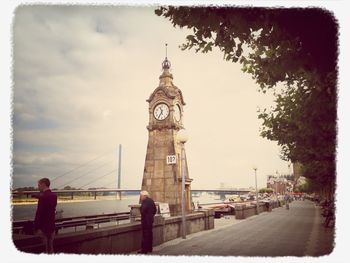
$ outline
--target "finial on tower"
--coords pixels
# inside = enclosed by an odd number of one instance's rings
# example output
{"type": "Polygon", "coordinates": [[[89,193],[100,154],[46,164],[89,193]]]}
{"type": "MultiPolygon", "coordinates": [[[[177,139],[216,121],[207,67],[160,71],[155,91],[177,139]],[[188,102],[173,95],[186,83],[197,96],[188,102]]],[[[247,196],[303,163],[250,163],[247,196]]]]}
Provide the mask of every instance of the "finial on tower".
{"type": "Polygon", "coordinates": [[[169,60],[167,58],[167,45],[168,45],[166,42],[165,46],[165,50],[166,54],[165,59],[162,63],[162,66],[163,70],[168,69],[170,68],[171,64],[169,60]]]}

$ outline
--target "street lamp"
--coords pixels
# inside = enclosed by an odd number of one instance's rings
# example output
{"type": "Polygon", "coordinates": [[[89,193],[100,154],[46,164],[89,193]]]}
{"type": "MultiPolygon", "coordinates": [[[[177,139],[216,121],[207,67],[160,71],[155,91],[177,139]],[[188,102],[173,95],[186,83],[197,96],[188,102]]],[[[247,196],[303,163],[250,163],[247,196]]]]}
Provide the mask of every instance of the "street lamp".
{"type": "Polygon", "coordinates": [[[259,214],[259,206],[258,195],[257,180],[257,168],[254,164],[253,169],[255,173],[255,179],[256,195],[257,210],[257,214],[259,214]]]}
{"type": "Polygon", "coordinates": [[[276,197],[277,202],[278,200],[278,189],[279,177],[279,173],[277,169],[276,171],[276,178],[275,183],[276,187],[275,185],[276,197]]]}
{"type": "Polygon", "coordinates": [[[185,150],[184,145],[187,141],[188,140],[188,136],[186,131],[185,129],[181,129],[177,134],[177,139],[181,144],[181,164],[182,172],[181,170],[182,178],[182,238],[185,239],[186,239],[186,226],[185,207],[185,174],[186,170],[185,163],[185,150]]]}

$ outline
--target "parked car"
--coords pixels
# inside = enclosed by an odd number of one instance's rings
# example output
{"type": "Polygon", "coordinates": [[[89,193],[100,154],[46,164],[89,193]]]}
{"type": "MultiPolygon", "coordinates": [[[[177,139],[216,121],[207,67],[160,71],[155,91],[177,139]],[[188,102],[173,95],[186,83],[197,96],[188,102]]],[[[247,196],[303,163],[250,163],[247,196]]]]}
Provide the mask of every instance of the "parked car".
{"type": "Polygon", "coordinates": [[[247,194],[243,194],[245,195],[240,195],[241,200],[244,201],[250,200],[249,199],[249,195],[247,194]]]}
{"type": "Polygon", "coordinates": [[[228,200],[232,202],[241,202],[242,200],[239,195],[231,195],[233,196],[229,196],[228,200]]]}
{"type": "Polygon", "coordinates": [[[251,201],[256,200],[256,196],[254,195],[249,195],[249,196],[248,200],[251,201]]]}

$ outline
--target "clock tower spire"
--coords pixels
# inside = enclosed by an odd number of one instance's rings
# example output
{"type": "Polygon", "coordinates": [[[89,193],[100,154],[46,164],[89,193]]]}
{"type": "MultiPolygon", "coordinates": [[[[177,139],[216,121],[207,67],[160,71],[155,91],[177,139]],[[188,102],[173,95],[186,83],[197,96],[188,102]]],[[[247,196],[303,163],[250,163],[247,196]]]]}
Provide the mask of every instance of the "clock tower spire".
{"type": "MultiPolygon", "coordinates": [[[[142,185],[142,190],[147,190],[156,202],[164,203],[168,203],[172,216],[181,213],[181,204],[182,200],[181,189],[181,145],[177,138],[177,134],[179,130],[184,128],[183,121],[183,108],[185,104],[181,90],[173,84],[173,76],[170,72],[171,64],[167,57],[167,48],[165,60],[162,63],[162,73],[159,78],[159,84],[147,100],[149,107],[148,141],[146,157],[142,185]]],[[[189,179],[187,161],[186,159],[185,164],[185,171],[186,211],[191,211],[191,197],[190,186],[192,179],[189,179]]]]}
{"type": "Polygon", "coordinates": [[[162,63],[162,68],[163,72],[159,78],[160,80],[159,86],[163,86],[168,87],[174,86],[173,82],[173,77],[170,71],[171,64],[167,57],[167,43],[166,45],[166,55],[164,60],[162,63]]]}

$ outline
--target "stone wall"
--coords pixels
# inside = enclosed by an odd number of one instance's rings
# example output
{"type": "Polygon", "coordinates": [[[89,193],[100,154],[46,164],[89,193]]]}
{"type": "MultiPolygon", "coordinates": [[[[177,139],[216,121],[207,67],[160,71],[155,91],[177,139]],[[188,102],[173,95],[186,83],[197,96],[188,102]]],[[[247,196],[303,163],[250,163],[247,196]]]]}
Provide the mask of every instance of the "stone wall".
{"type": "MultiPolygon", "coordinates": [[[[252,216],[257,214],[256,208],[256,204],[248,205],[243,204],[241,205],[236,205],[235,208],[235,218],[238,219],[244,219],[252,216]]],[[[264,212],[271,212],[272,210],[273,209],[282,206],[284,203],[284,201],[272,201],[268,202],[259,202],[259,213],[264,212]]]]}
{"type": "MultiPolygon", "coordinates": [[[[127,224],[91,230],[82,231],[57,235],[54,241],[54,249],[56,253],[92,254],[126,254],[141,249],[141,243],[142,231],[140,222],[133,222],[127,224]]],[[[182,221],[180,216],[165,218],[161,216],[157,215],[154,222],[153,229],[153,245],[156,246],[173,239],[181,237],[182,229],[182,221]]],[[[214,228],[214,210],[201,210],[186,216],[186,233],[190,234],[214,228]]],[[[40,253],[44,250],[39,237],[35,236],[13,235],[13,240],[14,244],[18,250],[30,253],[40,253]]]]}

